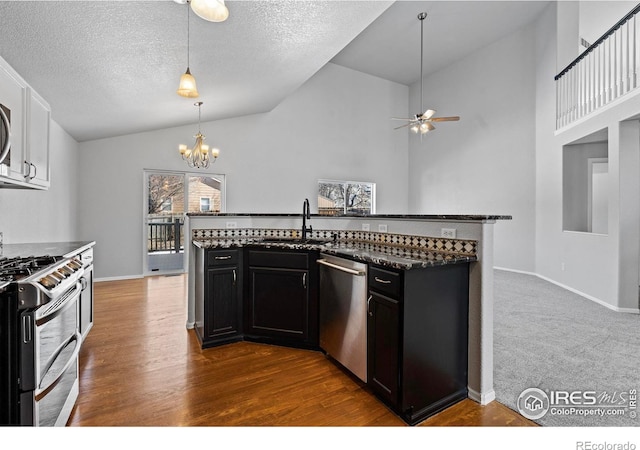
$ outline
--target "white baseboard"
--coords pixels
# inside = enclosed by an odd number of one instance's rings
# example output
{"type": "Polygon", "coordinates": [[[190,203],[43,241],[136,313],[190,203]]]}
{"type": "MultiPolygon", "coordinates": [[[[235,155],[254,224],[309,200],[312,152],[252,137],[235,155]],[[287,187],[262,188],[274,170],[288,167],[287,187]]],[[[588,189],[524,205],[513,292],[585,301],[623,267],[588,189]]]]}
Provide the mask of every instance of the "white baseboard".
{"type": "Polygon", "coordinates": [[[495,270],[499,270],[504,271],[517,273],[531,275],[536,276],[538,275],[534,272],[520,270],[502,267],[495,266],[493,267],[495,270]]]}
{"type": "Polygon", "coordinates": [[[480,393],[468,387],[468,397],[473,400],[482,405],[486,405],[491,402],[495,400],[496,397],[495,392],[493,389],[491,391],[484,393],[480,393]]]}
{"type": "Polygon", "coordinates": [[[95,282],[114,281],[118,281],[134,279],[140,279],[145,277],[142,275],[131,275],[129,276],[108,277],[97,278],[93,281],[95,282]]]}
{"type": "Polygon", "coordinates": [[[518,273],[535,276],[541,279],[581,296],[598,304],[616,312],[635,314],[640,314],[640,309],[636,308],[621,308],[610,304],[604,301],[566,285],[549,278],[536,273],[494,266],[494,269],[504,271],[518,273]]]}

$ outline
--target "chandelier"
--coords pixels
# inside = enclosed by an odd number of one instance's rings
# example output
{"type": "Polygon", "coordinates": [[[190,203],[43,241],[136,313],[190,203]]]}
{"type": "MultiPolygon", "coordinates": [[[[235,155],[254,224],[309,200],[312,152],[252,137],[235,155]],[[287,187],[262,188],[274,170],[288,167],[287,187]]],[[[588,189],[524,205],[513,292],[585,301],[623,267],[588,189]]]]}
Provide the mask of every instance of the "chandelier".
{"type": "Polygon", "coordinates": [[[212,157],[214,164],[219,154],[220,150],[216,148],[211,149],[211,154],[209,154],[210,149],[208,144],[204,144],[205,136],[200,132],[201,110],[201,106],[204,102],[197,102],[193,104],[198,107],[198,132],[195,136],[195,143],[192,149],[188,148],[186,144],[179,144],[179,151],[182,157],[191,168],[208,168],[212,157]]]}

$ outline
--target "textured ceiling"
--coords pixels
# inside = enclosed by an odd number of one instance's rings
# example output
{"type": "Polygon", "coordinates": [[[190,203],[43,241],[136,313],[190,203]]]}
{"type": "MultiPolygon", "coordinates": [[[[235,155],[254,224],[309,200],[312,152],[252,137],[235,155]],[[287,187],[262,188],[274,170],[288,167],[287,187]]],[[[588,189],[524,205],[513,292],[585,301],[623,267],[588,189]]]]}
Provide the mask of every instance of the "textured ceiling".
{"type": "MultiPolygon", "coordinates": [[[[197,81],[204,121],[254,114],[271,110],[329,61],[404,84],[418,82],[420,49],[418,12],[426,11],[425,34],[430,43],[425,52],[425,73],[437,70],[533,20],[548,2],[536,1],[426,1],[316,1],[226,1],[230,11],[230,18],[222,23],[207,22],[190,13],[191,38],[190,67],[197,81]]],[[[0,1],[0,53],[52,106],[53,118],[78,141],[88,140],[193,123],[198,119],[193,99],[184,99],[175,93],[179,79],[187,64],[187,7],[170,0],[142,1],[0,1]]]]}
{"type": "MultiPolygon", "coordinates": [[[[193,100],[180,97],[175,93],[180,76],[187,67],[187,6],[167,1],[0,1],[0,55],[10,64],[51,104],[53,118],[76,139],[81,141],[196,122],[197,112],[193,100]]],[[[191,47],[190,68],[198,83],[203,120],[227,118],[269,111],[322,67],[392,3],[379,1],[226,1],[231,15],[224,23],[208,23],[191,12],[190,21],[191,47]]]]}

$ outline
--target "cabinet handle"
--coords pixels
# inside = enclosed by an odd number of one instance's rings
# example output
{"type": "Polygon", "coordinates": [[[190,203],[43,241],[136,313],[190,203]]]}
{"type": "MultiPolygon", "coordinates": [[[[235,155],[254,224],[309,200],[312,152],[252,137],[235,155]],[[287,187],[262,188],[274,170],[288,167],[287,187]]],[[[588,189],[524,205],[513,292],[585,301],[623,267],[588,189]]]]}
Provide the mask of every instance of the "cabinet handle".
{"type": "Polygon", "coordinates": [[[237,270],[233,269],[233,283],[234,287],[236,285],[237,279],[236,271],[237,270]]]}
{"type": "Polygon", "coordinates": [[[34,164],[29,162],[25,160],[24,163],[26,167],[27,171],[27,173],[24,177],[25,179],[32,180],[37,176],[37,168],[34,164]],[[32,170],[30,169],[34,168],[33,173],[34,171],[33,177],[31,174],[32,170]]]}
{"type": "Polygon", "coordinates": [[[367,309],[368,315],[372,317],[373,315],[372,311],[370,309],[370,303],[372,299],[372,295],[370,295],[367,300],[367,309]]]}
{"type": "Polygon", "coordinates": [[[215,256],[214,259],[217,260],[227,260],[232,258],[232,256],[231,255],[228,255],[224,256],[215,256]]]}
{"type": "Polygon", "coordinates": [[[307,273],[305,273],[307,272],[303,273],[303,288],[305,289],[307,288],[306,281],[307,273]]]}
{"type": "Polygon", "coordinates": [[[389,280],[384,280],[377,277],[374,277],[375,281],[376,281],[383,284],[389,284],[392,282],[389,280]]]}

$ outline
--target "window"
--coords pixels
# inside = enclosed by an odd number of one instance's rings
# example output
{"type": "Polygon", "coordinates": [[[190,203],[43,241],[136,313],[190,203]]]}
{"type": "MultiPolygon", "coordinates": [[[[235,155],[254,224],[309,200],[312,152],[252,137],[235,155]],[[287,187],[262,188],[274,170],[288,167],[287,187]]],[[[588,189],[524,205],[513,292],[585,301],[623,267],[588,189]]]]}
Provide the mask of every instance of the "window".
{"type": "Polygon", "coordinates": [[[211,209],[211,199],[207,197],[201,197],[200,200],[200,211],[203,212],[209,212],[211,209]]]}
{"type": "Polygon", "coordinates": [[[162,201],[160,208],[160,212],[163,213],[171,213],[172,211],[172,207],[173,203],[172,198],[167,198],[162,201]]]}
{"type": "Polygon", "coordinates": [[[375,214],[375,183],[367,182],[341,181],[329,180],[318,180],[318,208],[319,214],[326,215],[350,215],[375,214]]]}
{"type": "Polygon", "coordinates": [[[208,212],[222,212],[223,187],[224,181],[222,176],[217,175],[215,176],[189,176],[188,180],[189,184],[188,209],[189,213],[208,212]]]}

